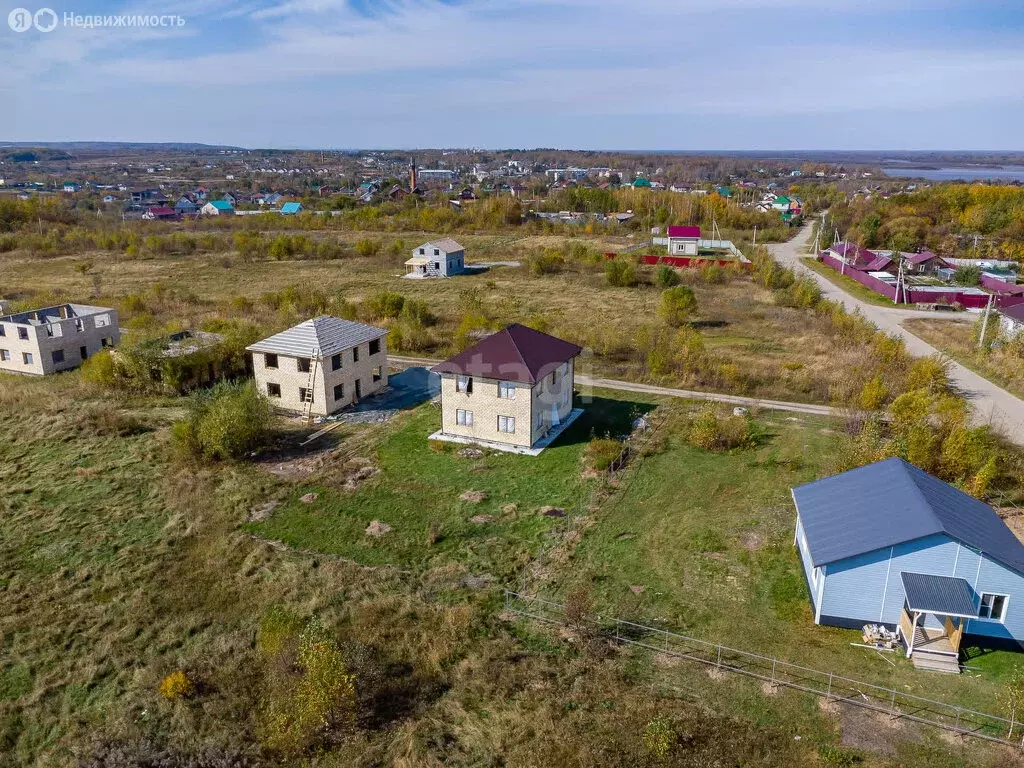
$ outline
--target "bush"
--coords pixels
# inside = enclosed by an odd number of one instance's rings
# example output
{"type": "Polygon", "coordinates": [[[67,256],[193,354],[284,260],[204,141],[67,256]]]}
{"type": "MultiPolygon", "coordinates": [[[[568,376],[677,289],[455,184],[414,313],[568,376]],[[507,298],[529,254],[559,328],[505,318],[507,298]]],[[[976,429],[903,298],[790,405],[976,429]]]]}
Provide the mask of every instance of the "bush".
{"type": "Polygon", "coordinates": [[[622,454],[624,449],[623,444],[614,439],[594,437],[589,443],[585,452],[585,459],[588,466],[599,471],[606,471],[622,454]]]}
{"type": "Polygon", "coordinates": [[[655,283],[658,287],[667,288],[678,285],[681,281],[680,276],[676,269],[666,265],[660,265],[656,272],[655,283]]]}
{"type": "Polygon", "coordinates": [[[674,724],[670,718],[664,715],[658,715],[650,721],[645,726],[641,740],[644,748],[658,763],[665,762],[679,738],[674,724]]]}
{"type": "Polygon", "coordinates": [[[165,698],[172,701],[190,697],[195,692],[195,686],[188,676],[184,671],[179,670],[173,672],[163,679],[160,685],[160,694],[165,698]]]}
{"type": "Polygon", "coordinates": [[[554,249],[545,249],[539,253],[533,255],[529,258],[528,263],[530,273],[538,276],[558,273],[564,270],[566,263],[565,258],[561,251],[554,249]]]}
{"type": "Polygon", "coordinates": [[[387,291],[381,291],[369,299],[366,304],[366,311],[372,319],[390,319],[397,318],[402,312],[406,300],[403,295],[387,291]]]}
{"type": "Polygon", "coordinates": [[[367,257],[376,255],[380,251],[381,245],[379,241],[367,238],[362,238],[357,241],[355,245],[355,251],[360,256],[367,257]]]}
{"type": "Polygon", "coordinates": [[[89,383],[106,388],[114,388],[117,383],[117,376],[116,367],[110,350],[104,350],[85,360],[81,367],[81,373],[83,380],[89,383]]]}
{"type": "Polygon", "coordinates": [[[190,413],[185,419],[176,423],[172,429],[172,441],[182,455],[219,460],[238,459],[265,446],[270,436],[273,416],[269,401],[258,392],[253,381],[241,385],[219,384],[211,390],[194,396],[190,404],[190,413]]]}
{"type": "Polygon", "coordinates": [[[658,311],[660,316],[669,326],[676,327],[683,326],[696,310],[696,301],[693,291],[687,286],[679,285],[662,291],[658,311]]]}
{"type": "Polygon", "coordinates": [[[749,446],[754,441],[749,418],[742,416],[722,416],[715,404],[709,404],[702,408],[689,427],[688,440],[692,445],[706,450],[720,452],[749,446]]]}
{"type": "Polygon", "coordinates": [[[959,286],[976,286],[980,284],[982,273],[981,268],[974,265],[966,265],[957,268],[953,274],[954,280],[959,286]]]}
{"type": "Polygon", "coordinates": [[[605,274],[609,285],[617,287],[631,287],[639,284],[639,279],[635,265],[631,262],[625,259],[616,258],[608,262],[605,267],[605,274]]]}

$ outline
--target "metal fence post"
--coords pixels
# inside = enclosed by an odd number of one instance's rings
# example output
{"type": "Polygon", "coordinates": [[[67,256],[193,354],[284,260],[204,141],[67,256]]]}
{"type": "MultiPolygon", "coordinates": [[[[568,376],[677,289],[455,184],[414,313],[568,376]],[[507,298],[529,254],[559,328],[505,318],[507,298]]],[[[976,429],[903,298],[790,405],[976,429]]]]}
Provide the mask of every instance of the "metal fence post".
{"type": "Polygon", "coordinates": [[[895,688],[892,689],[892,693],[890,705],[890,712],[893,717],[895,717],[895,700],[897,692],[895,688]]]}
{"type": "Polygon", "coordinates": [[[773,658],[772,672],[771,679],[771,684],[774,685],[776,672],[777,660],[773,658]]]}
{"type": "Polygon", "coordinates": [[[827,698],[831,698],[831,691],[833,679],[833,674],[831,671],[829,674],[828,685],[826,695],[827,698]]]}
{"type": "Polygon", "coordinates": [[[722,651],[722,647],[720,644],[717,648],[717,656],[716,667],[720,668],[721,664],[722,651]]]}
{"type": "Polygon", "coordinates": [[[664,630],[664,649],[666,653],[669,651],[669,634],[668,630],[664,630]]]}

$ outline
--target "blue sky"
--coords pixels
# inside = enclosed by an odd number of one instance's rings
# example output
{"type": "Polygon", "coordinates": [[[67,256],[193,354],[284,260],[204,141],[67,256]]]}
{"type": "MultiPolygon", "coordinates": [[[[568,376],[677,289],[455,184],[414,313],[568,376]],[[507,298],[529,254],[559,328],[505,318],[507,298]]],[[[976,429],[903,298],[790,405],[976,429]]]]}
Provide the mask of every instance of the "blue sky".
{"type": "Polygon", "coordinates": [[[44,0],[59,14],[178,14],[187,21],[181,28],[71,28],[15,33],[3,22],[16,5],[36,10],[40,0],[0,0],[0,140],[198,141],[256,147],[554,147],[600,149],[1024,149],[1024,0],[251,0],[182,0],[176,3],[44,0]]]}

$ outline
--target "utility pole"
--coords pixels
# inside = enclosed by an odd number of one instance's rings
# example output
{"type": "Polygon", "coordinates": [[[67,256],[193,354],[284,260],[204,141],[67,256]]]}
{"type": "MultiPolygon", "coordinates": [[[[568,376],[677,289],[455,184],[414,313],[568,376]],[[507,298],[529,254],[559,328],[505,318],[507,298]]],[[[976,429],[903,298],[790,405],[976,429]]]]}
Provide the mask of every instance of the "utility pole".
{"type": "Polygon", "coordinates": [[[986,335],[989,318],[995,295],[994,294],[990,294],[983,318],[983,324],[980,335],[978,346],[979,351],[983,349],[986,335]]]}
{"type": "Polygon", "coordinates": [[[753,247],[756,247],[756,243],[757,225],[754,226],[753,237],[753,247]]]}

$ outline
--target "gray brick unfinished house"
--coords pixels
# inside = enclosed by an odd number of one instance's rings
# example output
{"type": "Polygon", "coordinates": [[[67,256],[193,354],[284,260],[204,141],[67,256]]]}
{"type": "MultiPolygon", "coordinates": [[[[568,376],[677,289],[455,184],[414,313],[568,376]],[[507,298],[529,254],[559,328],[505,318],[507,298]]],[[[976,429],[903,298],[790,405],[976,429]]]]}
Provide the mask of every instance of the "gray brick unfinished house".
{"type": "Polygon", "coordinates": [[[404,263],[410,270],[406,276],[414,278],[421,277],[449,277],[463,272],[465,267],[465,259],[464,248],[452,238],[445,238],[437,241],[425,243],[413,250],[412,257],[404,263]]]}
{"type": "Polygon", "coordinates": [[[0,371],[36,375],[45,375],[75,368],[88,358],[105,348],[115,346],[119,341],[118,316],[114,309],[78,304],[64,304],[25,312],[0,316],[0,371]]]}
{"type": "Polygon", "coordinates": [[[388,382],[386,340],[387,330],[330,316],[321,316],[304,322],[246,348],[253,356],[253,373],[259,390],[268,397],[275,407],[316,416],[326,416],[384,389],[388,382]]]}

